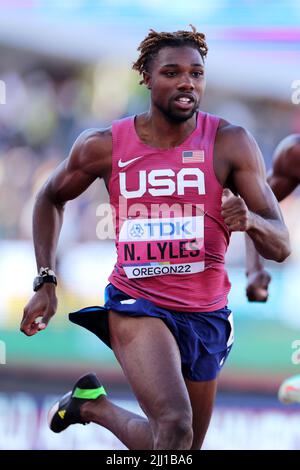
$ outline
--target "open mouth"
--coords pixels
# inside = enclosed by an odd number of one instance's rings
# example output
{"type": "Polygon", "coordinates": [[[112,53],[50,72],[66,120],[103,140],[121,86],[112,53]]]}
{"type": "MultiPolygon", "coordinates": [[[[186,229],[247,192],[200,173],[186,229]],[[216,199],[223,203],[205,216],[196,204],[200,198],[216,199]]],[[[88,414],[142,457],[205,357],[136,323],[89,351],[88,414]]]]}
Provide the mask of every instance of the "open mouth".
{"type": "Polygon", "coordinates": [[[192,108],[194,104],[195,100],[193,96],[184,95],[180,95],[175,98],[176,107],[177,107],[184,110],[192,108]]]}

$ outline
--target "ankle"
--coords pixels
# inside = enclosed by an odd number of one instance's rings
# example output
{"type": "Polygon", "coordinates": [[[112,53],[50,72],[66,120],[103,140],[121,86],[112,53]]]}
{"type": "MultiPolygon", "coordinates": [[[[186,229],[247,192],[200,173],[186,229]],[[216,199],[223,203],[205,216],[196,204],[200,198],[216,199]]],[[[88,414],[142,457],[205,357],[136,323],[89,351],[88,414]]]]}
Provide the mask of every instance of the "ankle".
{"type": "Polygon", "coordinates": [[[99,422],[101,411],[105,406],[104,406],[108,400],[107,399],[105,395],[103,395],[93,400],[89,400],[82,404],[80,408],[80,415],[83,420],[87,422],[99,422]]]}

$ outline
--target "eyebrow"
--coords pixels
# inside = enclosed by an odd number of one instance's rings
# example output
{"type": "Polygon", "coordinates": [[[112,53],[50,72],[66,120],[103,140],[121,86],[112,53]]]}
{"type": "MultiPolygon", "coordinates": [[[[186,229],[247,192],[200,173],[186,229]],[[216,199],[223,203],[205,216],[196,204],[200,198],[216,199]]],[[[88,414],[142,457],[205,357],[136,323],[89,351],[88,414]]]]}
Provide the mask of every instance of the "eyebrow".
{"type": "MultiPolygon", "coordinates": [[[[178,64],[174,64],[170,63],[172,64],[165,64],[161,67],[177,67],[180,65],[178,64]]],[[[203,64],[199,63],[192,63],[191,66],[204,68],[203,64]]]]}

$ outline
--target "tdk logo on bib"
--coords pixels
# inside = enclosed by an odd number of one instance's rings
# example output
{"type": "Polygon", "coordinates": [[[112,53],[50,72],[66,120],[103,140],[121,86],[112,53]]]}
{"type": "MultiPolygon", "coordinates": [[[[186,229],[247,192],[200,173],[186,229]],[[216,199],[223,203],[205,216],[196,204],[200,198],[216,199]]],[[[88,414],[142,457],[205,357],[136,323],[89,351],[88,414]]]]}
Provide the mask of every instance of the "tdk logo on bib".
{"type": "Polygon", "coordinates": [[[135,240],[138,241],[149,240],[147,241],[156,240],[181,240],[195,238],[203,236],[203,217],[194,217],[185,217],[165,218],[161,219],[157,218],[148,219],[126,220],[123,224],[120,232],[119,239],[120,242],[131,241],[135,240]]]}
{"type": "Polygon", "coordinates": [[[149,222],[147,225],[149,229],[149,234],[152,238],[152,236],[156,236],[160,238],[167,235],[169,238],[173,238],[173,236],[179,235],[181,239],[185,236],[192,236],[192,232],[187,227],[193,225],[191,221],[184,222],[180,221],[175,221],[171,220],[173,221],[149,222]]]}

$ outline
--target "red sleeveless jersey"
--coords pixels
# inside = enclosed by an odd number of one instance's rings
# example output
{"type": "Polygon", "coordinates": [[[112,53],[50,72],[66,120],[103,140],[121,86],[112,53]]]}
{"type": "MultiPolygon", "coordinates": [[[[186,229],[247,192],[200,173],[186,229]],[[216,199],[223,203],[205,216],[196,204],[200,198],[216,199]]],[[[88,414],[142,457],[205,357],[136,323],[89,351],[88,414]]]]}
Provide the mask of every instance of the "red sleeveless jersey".
{"type": "Polygon", "coordinates": [[[113,208],[116,236],[117,262],[108,280],[115,286],[134,298],[144,298],[159,306],[173,310],[190,312],[215,310],[226,306],[230,284],[224,266],[224,259],[230,237],[221,215],[221,204],[222,188],[215,175],[213,164],[214,142],[219,123],[219,118],[199,111],[197,118],[197,127],[180,146],[168,149],[155,148],[143,143],[136,134],[134,116],[113,122],[112,129],[113,152],[112,157],[112,172],[109,184],[110,201],[113,208]]]}

